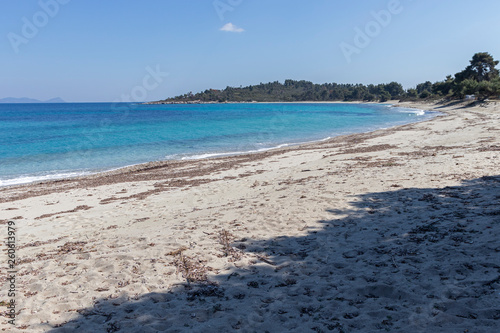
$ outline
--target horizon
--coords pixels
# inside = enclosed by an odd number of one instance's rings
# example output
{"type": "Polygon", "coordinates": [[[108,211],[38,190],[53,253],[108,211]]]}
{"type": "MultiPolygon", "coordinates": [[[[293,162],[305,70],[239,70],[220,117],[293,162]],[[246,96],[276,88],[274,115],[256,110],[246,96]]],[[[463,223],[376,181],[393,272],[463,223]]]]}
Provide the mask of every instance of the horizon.
{"type": "Polygon", "coordinates": [[[312,3],[279,0],[274,2],[234,0],[210,0],[194,4],[178,1],[165,3],[155,0],[144,3],[121,3],[115,0],[104,3],[91,0],[84,3],[67,0],[41,0],[4,3],[0,25],[3,36],[0,48],[6,63],[0,84],[3,98],[29,98],[44,101],[59,97],[68,103],[131,102],[157,101],[191,92],[253,85],[289,79],[309,81],[315,83],[372,84],[400,82],[406,90],[426,81],[437,82],[464,69],[475,52],[488,52],[496,59],[500,59],[500,45],[495,42],[500,26],[496,16],[500,3],[490,0],[475,2],[475,7],[488,8],[479,15],[472,14],[472,5],[447,0],[436,3],[429,0],[381,0],[338,4],[323,0],[312,3]]]}

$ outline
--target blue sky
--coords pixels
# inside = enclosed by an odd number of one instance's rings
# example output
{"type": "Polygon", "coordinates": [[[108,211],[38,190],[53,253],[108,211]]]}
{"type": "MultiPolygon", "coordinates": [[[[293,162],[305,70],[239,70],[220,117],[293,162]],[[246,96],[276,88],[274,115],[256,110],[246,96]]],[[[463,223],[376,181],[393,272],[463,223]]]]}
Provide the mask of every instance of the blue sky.
{"type": "Polygon", "coordinates": [[[398,81],[408,88],[426,80],[438,81],[465,68],[474,53],[485,51],[500,59],[500,0],[459,1],[455,0],[362,0],[355,1],[333,0],[300,1],[296,0],[146,0],[142,1],[106,0],[26,0],[22,1],[1,1],[0,6],[0,97],[29,97],[43,100],[58,97],[74,102],[100,102],[133,99],[157,100],[191,91],[195,92],[210,88],[221,88],[287,79],[308,80],[318,83],[330,82],[347,83],[380,83],[398,81]],[[373,13],[379,13],[378,22],[373,13]]]}

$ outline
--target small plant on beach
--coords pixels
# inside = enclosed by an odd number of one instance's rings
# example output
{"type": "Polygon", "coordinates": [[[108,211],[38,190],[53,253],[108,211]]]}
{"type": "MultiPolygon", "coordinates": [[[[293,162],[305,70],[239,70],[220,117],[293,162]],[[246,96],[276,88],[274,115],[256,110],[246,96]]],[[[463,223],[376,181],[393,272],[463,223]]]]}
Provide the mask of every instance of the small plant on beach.
{"type": "Polygon", "coordinates": [[[207,281],[207,272],[208,270],[203,261],[199,259],[191,257],[185,255],[184,252],[187,248],[186,247],[182,247],[177,250],[167,253],[167,255],[171,255],[175,256],[174,262],[173,262],[176,267],[178,272],[185,278],[188,284],[207,281]]]}
{"type": "Polygon", "coordinates": [[[225,257],[231,257],[230,261],[231,260],[234,261],[240,259],[241,257],[241,251],[238,250],[231,246],[231,242],[232,242],[237,238],[226,230],[224,228],[219,234],[218,238],[219,242],[223,247],[222,250],[225,257]]]}
{"type": "Polygon", "coordinates": [[[219,236],[219,243],[224,246],[223,247],[224,256],[228,257],[231,249],[230,242],[230,235],[228,231],[223,229],[220,233],[219,236]]]}

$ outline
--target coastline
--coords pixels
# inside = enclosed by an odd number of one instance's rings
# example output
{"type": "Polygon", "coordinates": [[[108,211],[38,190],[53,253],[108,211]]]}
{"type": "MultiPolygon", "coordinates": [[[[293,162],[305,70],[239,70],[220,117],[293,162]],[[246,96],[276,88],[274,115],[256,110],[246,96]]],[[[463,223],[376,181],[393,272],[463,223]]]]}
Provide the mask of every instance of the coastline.
{"type": "MultiPolygon", "coordinates": [[[[185,160],[194,160],[201,159],[243,155],[259,153],[284,147],[297,147],[322,142],[330,139],[330,137],[315,139],[311,141],[279,143],[275,146],[245,151],[231,151],[215,153],[208,152],[169,159],[160,160],[113,167],[99,170],[89,170],[74,171],[68,170],[62,173],[54,174],[49,173],[44,175],[34,176],[36,175],[25,175],[15,178],[0,181],[0,189],[8,187],[39,184],[54,181],[59,181],[67,179],[79,179],[83,177],[108,174],[117,171],[137,170],[143,167],[147,168],[149,163],[162,163],[170,161],[185,160]]],[[[317,101],[305,102],[255,102],[249,104],[375,104],[387,106],[392,106],[398,103],[398,101],[392,100],[385,103],[356,101],[344,102],[340,101],[326,102],[317,101]]],[[[360,133],[366,133],[381,129],[389,128],[402,125],[400,124],[390,124],[390,126],[381,128],[375,125],[373,129],[355,130],[347,131],[342,134],[333,135],[334,137],[360,133]]],[[[411,122],[413,123],[425,121],[424,119],[411,122]]],[[[212,103],[193,103],[196,104],[214,104],[212,103]]],[[[235,103],[238,104],[243,104],[248,102],[235,103]]],[[[221,104],[232,104],[230,103],[218,103],[221,104]]]]}
{"type": "Polygon", "coordinates": [[[206,102],[197,100],[199,101],[175,102],[164,102],[158,101],[144,102],[143,104],[147,105],[170,104],[219,104],[386,104],[396,104],[400,102],[397,100],[389,100],[385,102],[355,101],[291,101],[281,101],[259,102],[255,101],[247,102],[249,101],[238,102],[234,101],[230,102],[224,102],[212,101],[206,102]]]}
{"type": "MultiPolygon", "coordinates": [[[[499,325],[495,307],[499,256],[495,242],[500,234],[494,203],[499,190],[498,161],[500,153],[499,106],[465,108],[463,104],[448,106],[404,103],[400,105],[445,113],[429,120],[370,132],[342,136],[323,141],[240,155],[194,160],[154,162],[89,176],[0,188],[1,225],[14,220],[19,227],[18,306],[17,324],[27,332],[74,330],[82,327],[95,332],[112,324],[133,329],[163,327],[181,331],[219,331],[236,327],[275,331],[289,331],[331,327],[348,331],[384,329],[426,331],[439,326],[445,333],[468,328],[486,331],[499,325]]],[[[2,321],[0,328],[10,327],[2,321]]],[[[5,287],[0,294],[5,299],[5,287]]]]}

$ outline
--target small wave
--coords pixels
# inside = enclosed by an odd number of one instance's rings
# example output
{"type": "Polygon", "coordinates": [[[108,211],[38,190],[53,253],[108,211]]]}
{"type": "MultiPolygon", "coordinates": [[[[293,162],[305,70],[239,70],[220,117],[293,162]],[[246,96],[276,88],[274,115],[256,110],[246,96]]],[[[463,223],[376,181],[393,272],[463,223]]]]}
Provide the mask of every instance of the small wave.
{"type": "Polygon", "coordinates": [[[39,176],[25,175],[16,178],[8,179],[0,179],[0,187],[6,186],[17,185],[25,184],[40,181],[51,180],[64,178],[68,178],[82,176],[90,174],[90,172],[71,172],[69,173],[64,173],[44,175],[39,176]]]}
{"type": "Polygon", "coordinates": [[[283,143],[285,144],[280,144],[276,146],[250,150],[244,151],[223,152],[215,153],[206,153],[180,157],[179,155],[169,155],[164,158],[168,159],[172,159],[189,160],[202,159],[216,157],[229,156],[246,154],[267,151],[273,149],[281,148],[293,145],[303,144],[301,143],[283,143]]]}
{"type": "Polygon", "coordinates": [[[242,154],[245,152],[231,152],[229,153],[209,153],[182,157],[181,160],[186,160],[203,159],[207,158],[223,156],[234,155],[242,154]]]}
{"type": "Polygon", "coordinates": [[[426,111],[419,109],[410,108],[396,107],[400,113],[405,113],[413,115],[422,116],[426,115],[426,111]]]}
{"type": "Polygon", "coordinates": [[[324,138],[316,140],[299,142],[289,143],[285,143],[270,147],[263,148],[245,151],[224,152],[218,153],[208,153],[186,156],[181,157],[178,155],[169,155],[164,158],[171,159],[190,160],[210,158],[214,157],[231,156],[246,154],[253,153],[268,151],[269,150],[282,148],[290,146],[295,146],[299,145],[326,141],[333,137],[329,136],[324,138]]]}
{"type": "Polygon", "coordinates": [[[218,157],[236,155],[240,155],[248,153],[252,153],[259,152],[271,149],[273,148],[261,148],[263,149],[244,151],[240,151],[221,153],[209,153],[186,156],[179,158],[182,160],[188,160],[203,159],[207,158],[218,157]]]}
{"type": "Polygon", "coordinates": [[[423,116],[427,113],[423,110],[409,110],[405,112],[407,113],[414,114],[418,116],[423,116]]]}

